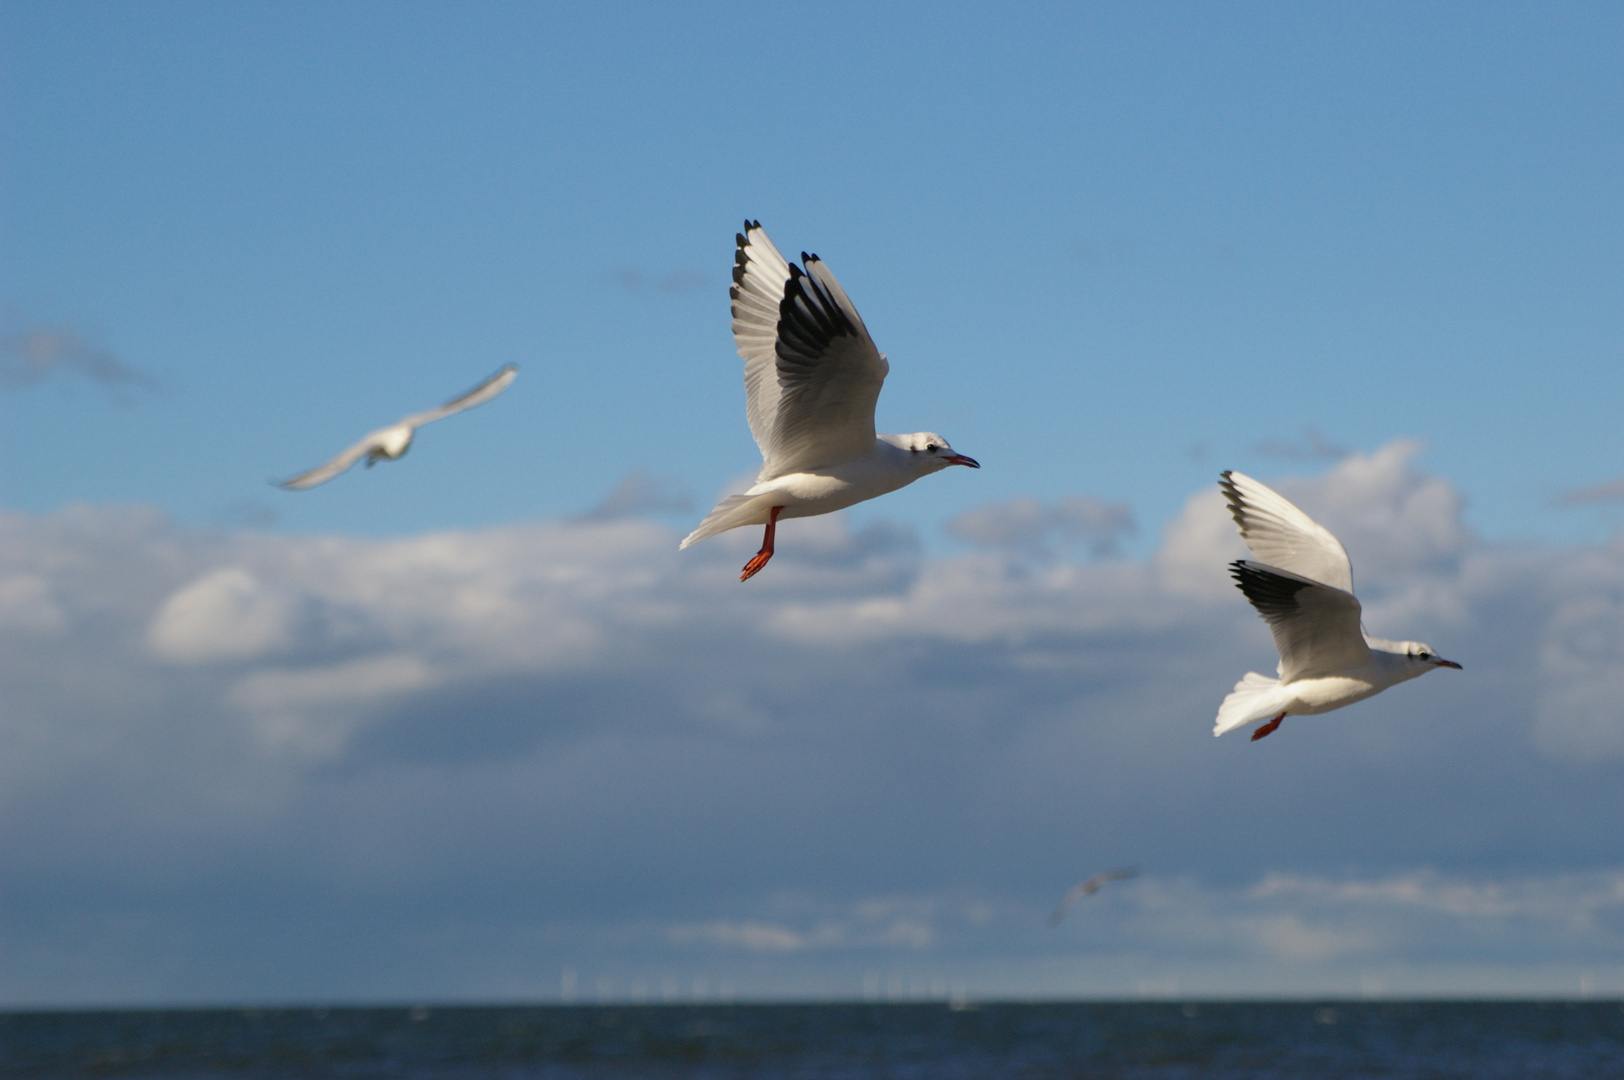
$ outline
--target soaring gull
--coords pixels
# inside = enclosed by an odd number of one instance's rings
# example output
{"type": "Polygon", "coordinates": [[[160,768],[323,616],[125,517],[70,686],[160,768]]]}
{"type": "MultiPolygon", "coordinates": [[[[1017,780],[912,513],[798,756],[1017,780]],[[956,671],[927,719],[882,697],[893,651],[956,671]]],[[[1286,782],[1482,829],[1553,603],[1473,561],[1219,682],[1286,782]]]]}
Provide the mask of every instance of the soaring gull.
{"type": "Polygon", "coordinates": [[[1214,736],[1267,719],[1251,736],[1253,742],[1273,732],[1287,715],[1318,715],[1364,699],[1389,687],[1441,667],[1460,669],[1462,665],[1439,657],[1430,646],[1414,641],[1390,641],[1365,635],[1361,623],[1361,606],[1353,594],[1351,563],[1336,537],[1271,488],[1238,472],[1225,471],[1219,480],[1231,513],[1255,560],[1236,560],[1230,570],[1239,588],[1269,625],[1279,654],[1278,679],[1249,671],[1221,704],[1215,723],[1214,736]]]}
{"type": "Polygon", "coordinates": [[[905,486],[920,477],[957,464],[979,469],[977,461],[954,451],[944,438],[929,431],[906,435],[875,434],[875,404],[890,366],[872,341],[860,316],[829,269],[816,256],[802,253],[802,266],[785,261],[757,222],[748,221],[738,237],[732,297],[732,327],[739,356],[744,360],[748,423],[764,459],[756,483],[747,493],[725,497],[682,543],[681,547],[737,527],[765,525],[764,544],[740,573],[741,582],[759,572],[773,556],[777,520],[830,513],[905,486]]]}
{"type": "Polygon", "coordinates": [[[477,387],[435,409],[405,417],[394,424],[372,432],[328,462],[277,484],[284,489],[303,490],[322,484],[347,470],[364,457],[369,468],[378,461],[398,459],[408,450],[418,427],[487,402],[502,393],[516,377],[516,366],[510,363],[477,387]]]}
{"type": "Polygon", "coordinates": [[[1058,925],[1071,905],[1080,898],[1092,895],[1106,884],[1116,881],[1130,879],[1137,876],[1139,872],[1136,867],[1122,867],[1098,873],[1075,885],[1068,891],[1054,912],[1050,915],[1049,922],[1051,926],[1058,925]]]}

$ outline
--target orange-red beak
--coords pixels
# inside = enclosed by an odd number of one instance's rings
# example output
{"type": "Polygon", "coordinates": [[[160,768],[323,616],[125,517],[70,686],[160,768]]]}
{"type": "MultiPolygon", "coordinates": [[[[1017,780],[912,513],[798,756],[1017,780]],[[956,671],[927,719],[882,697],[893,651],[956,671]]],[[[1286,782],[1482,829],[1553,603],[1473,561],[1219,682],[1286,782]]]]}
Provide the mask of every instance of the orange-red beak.
{"type": "Polygon", "coordinates": [[[1440,659],[1436,661],[1436,666],[1441,667],[1445,667],[1457,670],[1463,670],[1462,665],[1458,663],[1448,660],[1440,659]]]}
{"type": "Polygon", "coordinates": [[[978,469],[980,468],[979,464],[974,458],[959,454],[955,454],[942,459],[951,465],[962,465],[978,469]]]}

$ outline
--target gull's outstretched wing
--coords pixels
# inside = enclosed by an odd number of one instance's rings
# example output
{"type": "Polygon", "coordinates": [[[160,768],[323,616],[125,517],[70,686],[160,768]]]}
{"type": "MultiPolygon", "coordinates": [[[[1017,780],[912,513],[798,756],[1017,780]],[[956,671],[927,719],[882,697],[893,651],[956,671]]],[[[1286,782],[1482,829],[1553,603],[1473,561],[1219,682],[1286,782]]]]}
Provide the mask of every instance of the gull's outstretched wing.
{"type": "Polygon", "coordinates": [[[516,377],[517,372],[516,365],[508,364],[475,388],[435,409],[403,418],[401,422],[414,428],[482,404],[491,400],[505,391],[516,377]]]}
{"type": "Polygon", "coordinates": [[[789,273],[788,265],[757,222],[745,222],[745,231],[737,235],[736,261],[730,290],[733,332],[738,353],[745,362],[744,380],[747,392],[747,421],[765,461],[772,456],[773,431],[781,396],[777,370],[776,342],[779,311],[789,273]]]}
{"type": "Polygon", "coordinates": [[[1139,871],[1134,867],[1123,867],[1099,873],[1072,887],[1067,893],[1057,908],[1050,916],[1050,925],[1058,925],[1069,908],[1076,900],[1094,893],[1107,883],[1136,877],[1139,871]]]}
{"type": "Polygon", "coordinates": [[[304,490],[326,482],[347,470],[370,452],[383,444],[382,435],[391,429],[386,428],[373,432],[328,462],[284,481],[274,482],[281,488],[292,490],[304,490]]]}
{"type": "Polygon", "coordinates": [[[1229,509],[1251,553],[1262,562],[1351,594],[1353,590],[1351,564],[1343,547],[1332,534],[1271,488],[1239,472],[1227,471],[1221,474],[1220,486],[1226,497],[1229,509]]]}
{"type": "Polygon", "coordinates": [[[1371,653],[1360,627],[1360,604],[1351,593],[1260,562],[1238,560],[1231,564],[1231,574],[1242,592],[1269,625],[1280,657],[1279,672],[1281,682],[1288,683],[1300,678],[1347,673],[1369,661],[1371,653]]]}
{"type": "Polygon", "coordinates": [[[805,269],[783,259],[757,222],[750,222],[739,238],[732,295],[734,333],[739,352],[746,363],[747,416],[764,458],[760,480],[870,454],[875,440],[874,409],[889,366],[870,338],[862,320],[832,273],[817,257],[801,254],[805,269]]]}

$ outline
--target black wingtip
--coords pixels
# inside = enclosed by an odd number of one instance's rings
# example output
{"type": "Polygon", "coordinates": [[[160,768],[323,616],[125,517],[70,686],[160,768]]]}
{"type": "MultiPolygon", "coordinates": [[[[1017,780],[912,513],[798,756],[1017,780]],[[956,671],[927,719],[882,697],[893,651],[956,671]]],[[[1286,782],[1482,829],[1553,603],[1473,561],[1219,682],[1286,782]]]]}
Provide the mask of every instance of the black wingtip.
{"type": "Polygon", "coordinates": [[[1270,576],[1255,568],[1248,560],[1238,559],[1229,564],[1230,575],[1235,584],[1250,600],[1254,592],[1270,580],[1270,576]]]}
{"type": "Polygon", "coordinates": [[[1232,470],[1224,470],[1220,475],[1219,486],[1225,496],[1227,508],[1236,524],[1241,530],[1244,537],[1246,531],[1244,517],[1244,501],[1242,496],[1233,480],[1232,470]]]}
{"type": "Polygon", "coordinates": [[[1305,588],[1313,586],[1314,582],[1263,564],[1254,563],[1248,560],[1236,560],[1230,564],[1231,575],[1236,584],[1256,610],[1267,619],[1293,611],[1297,606],[1297,594],[1305,588]]]}

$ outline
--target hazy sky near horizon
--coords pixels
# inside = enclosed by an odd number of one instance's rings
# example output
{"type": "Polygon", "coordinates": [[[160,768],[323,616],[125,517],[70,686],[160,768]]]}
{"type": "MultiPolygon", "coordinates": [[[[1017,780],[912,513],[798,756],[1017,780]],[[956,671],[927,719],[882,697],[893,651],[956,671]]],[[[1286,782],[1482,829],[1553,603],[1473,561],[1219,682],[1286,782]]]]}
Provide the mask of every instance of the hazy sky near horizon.
{"type": "Polygon", "coordinates": [[[616,997],[671,980],[785,995],[961,981],[980,993],[1565,991],[1586,984],[1624,993],[1624,861],[1617,854],[1624,687],[1624,501],[1556,502],[1623,477],[1624,16],[1614,5],[841,5],[193,4],[11,3],[0,10],[0,927],[0,1003],[557,995],[563,971],[616,997]],[[757,536],[674,549],[716,495],[757,467],[726,310],[735,230],[757,217],[784,251],[825,257],[891,361],[880,429],[939,431],[979,460],[838,517],[785,526],[778,561],[745,587],[733,579],[757,536]],[[1272,664],[1267,632],[1223,576],[1238,547],[1213,494],[1222,467],[1281,483],[1345,537],[1375,634],[1420,636],[1465,665],[1257,744],[1210,738],[1211,712],[1240,674],[1272,664]],[[266,485],[323,461],[372,428],[453,397],[509,362],[521,376],[502,399],[424,430],[407,458],[297,494],[266,485]],[[1075,879],[1122,862],[1144,867],[1049,930],[1041,920],[1075,879]]]}

